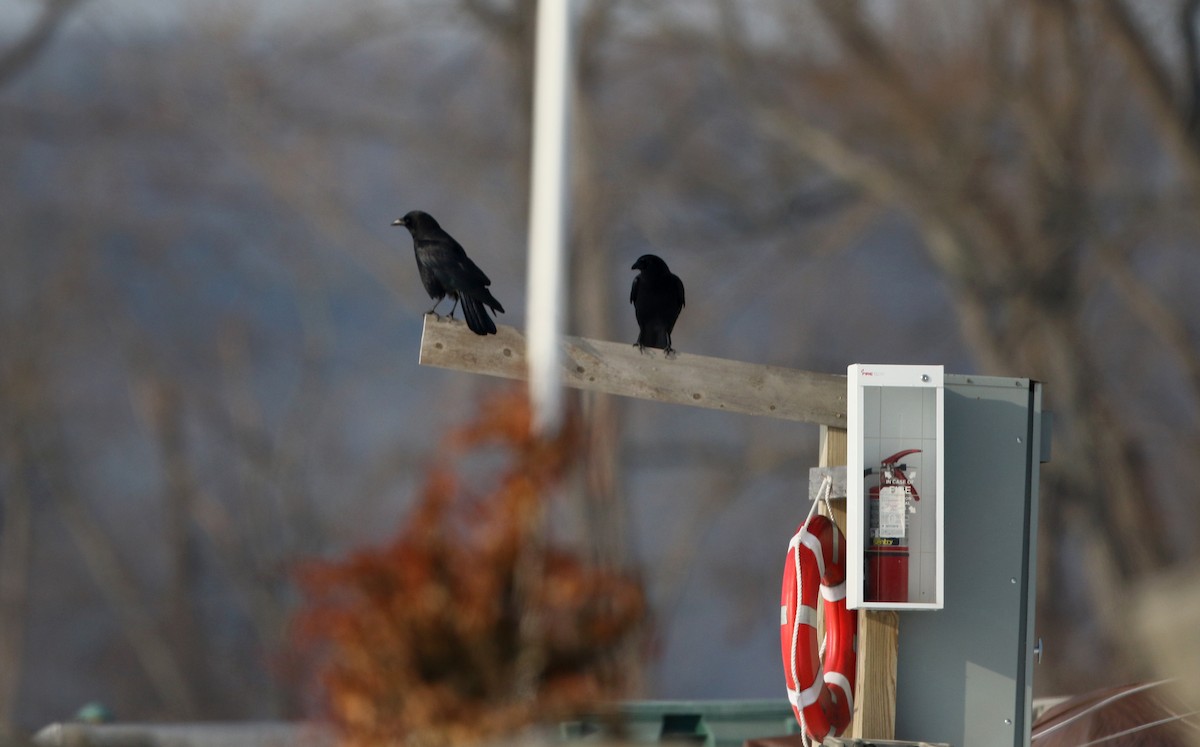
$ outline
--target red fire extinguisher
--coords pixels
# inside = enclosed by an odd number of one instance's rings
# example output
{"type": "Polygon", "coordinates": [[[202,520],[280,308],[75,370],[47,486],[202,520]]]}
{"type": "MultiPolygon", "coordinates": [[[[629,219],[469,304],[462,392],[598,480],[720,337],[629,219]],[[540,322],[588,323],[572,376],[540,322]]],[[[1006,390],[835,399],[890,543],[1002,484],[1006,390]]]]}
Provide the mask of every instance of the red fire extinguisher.
{"type": "Polygon", "coordinates": [[[920,453],[921,449],[908,449],[896,453],[882,460],[879,469],[868,468],[864,475],[879,474],[879,484],[869,489],[869,545],[866,551],[866,579],[865,600],[875,602],[908,602],[909,551],[907,539],[908,513],[915,511],[914,502],[921,499],[907,472],[907,466],[898,461],[909,454],[920,453]]]}

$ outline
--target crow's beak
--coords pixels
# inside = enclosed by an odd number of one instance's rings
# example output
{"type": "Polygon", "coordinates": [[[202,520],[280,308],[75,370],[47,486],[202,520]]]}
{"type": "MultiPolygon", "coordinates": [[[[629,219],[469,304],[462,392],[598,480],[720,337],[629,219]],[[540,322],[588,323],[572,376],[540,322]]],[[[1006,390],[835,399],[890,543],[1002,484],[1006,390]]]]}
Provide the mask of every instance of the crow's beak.
{"type": "Polygon", "coordinates": [[[640,265],[640,262],[636,262],[632,265],[631,270],[635,270],[639,269],[640,265]]]}
{"type": "Polygon", "coordinates": [[[390,224],[393,226],[400,226],[404,225],[403,220],[404,219],[396,219],[390,224]]]}

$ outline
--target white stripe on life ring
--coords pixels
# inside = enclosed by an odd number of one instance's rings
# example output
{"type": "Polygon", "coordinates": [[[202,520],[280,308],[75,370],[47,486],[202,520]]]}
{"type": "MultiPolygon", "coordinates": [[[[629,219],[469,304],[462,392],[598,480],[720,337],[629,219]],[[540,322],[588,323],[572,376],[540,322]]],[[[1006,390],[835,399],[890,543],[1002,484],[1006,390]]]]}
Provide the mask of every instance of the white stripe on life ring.
{"type": "Polygon", "coordinates": [[[815,557],[818,568],[818,577],[823,578],[825,575],[825,566],[821,544],[819,539],[806,530],[802,534],[800,541],[809,549],[810,549],[815,557]]]}
{"type": "Polygon", "coordinates": [[[791,705],[798,708],[802,707],[800,703],[800,693],[796,690],[789,688],[787,690],[788,699],[791,705]]]}
{"type": "Polygon", "coordinates": [[[815,608],[800,605],[797,607],[796,620],[796,625],[804,625],[815,628],[817,627],[817,612],[815,608]]]}
{"type": "Polygon", "coordinates": [[[825,688],[825,683],[820,679],[816,679],[811,685],[803,690],[800,694],[801,707],[805,708],[817,702],[823,689],[825,688]]]}
{"type": "Polygon", "coordinates": [[[841,692],[845,693],[849,712],[853,713],[854,709],[853,700],[853,691],[847,677],[842,673],[835,671],[829,671],[824,673],[823,679],[825,683],[834,685],[840,688],[841,692]]]}
{"type": "Polygon", "coordinates": [[[846,583],[845,581],[835,586],[830,587],[822,585],[820,588],[821,595],[825,600],[833,602],[839,601],[845,598],[847,590],[846,583]]]}

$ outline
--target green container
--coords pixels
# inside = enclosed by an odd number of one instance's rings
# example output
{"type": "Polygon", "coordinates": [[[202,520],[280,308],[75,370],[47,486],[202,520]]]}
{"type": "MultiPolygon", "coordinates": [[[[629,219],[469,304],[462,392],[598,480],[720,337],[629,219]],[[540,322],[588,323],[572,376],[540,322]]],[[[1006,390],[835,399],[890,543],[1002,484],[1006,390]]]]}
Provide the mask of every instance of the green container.
{"type": "Polygon", "coordinates": [[[622,739],[634,742],[683,742],[706,747],[738,747],[748,739],[796,734],[801,729],[786,698],[765,700],[711,701],[631,701],[614,704],[610,710],[562,724],[562,732],[566,741],[597,739],[622,739]]]}

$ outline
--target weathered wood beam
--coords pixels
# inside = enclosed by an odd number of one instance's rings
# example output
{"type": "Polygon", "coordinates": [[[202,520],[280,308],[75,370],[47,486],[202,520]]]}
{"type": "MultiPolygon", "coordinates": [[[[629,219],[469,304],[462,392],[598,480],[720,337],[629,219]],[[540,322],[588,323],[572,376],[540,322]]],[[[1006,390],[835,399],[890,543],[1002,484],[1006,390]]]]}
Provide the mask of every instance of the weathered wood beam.
{"type": "MultiPolygon", "coordinates": [[[[845,428],[847,383],[844,376],[681,353],[668,360],[660,350],[649,350],[643,355],[631,344],[564,336],[561,342],[563,349],[563,384],[569,387],[657,401],[800,421],[845,428]]],[[[526,346],[524,336],[513,327],[499,326],[497,335],[477,336],[463,323],[426,315],[419,359],[420,364],[513,379],[527,378],[526,346]]]]}

